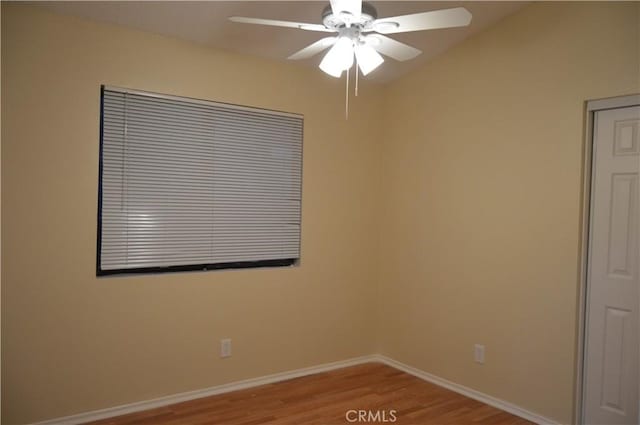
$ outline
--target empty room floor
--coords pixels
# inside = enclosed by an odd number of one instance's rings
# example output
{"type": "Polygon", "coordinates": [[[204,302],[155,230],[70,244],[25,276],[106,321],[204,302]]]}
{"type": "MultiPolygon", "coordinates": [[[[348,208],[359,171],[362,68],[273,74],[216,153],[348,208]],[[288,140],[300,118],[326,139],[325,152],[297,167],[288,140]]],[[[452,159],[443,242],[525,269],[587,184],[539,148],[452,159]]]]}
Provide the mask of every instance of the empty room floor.
{"type": "Polygon", "coordinates": [[[318,424],[379,423],[412,424],[474,424],[523,425],[531,422],[425,381],[391,367],[376,362],[359,365],[262,386],[189,401],[146,411],[93,422],[93,425],[169,424],[173,425],[222,424],[229,425],[270,424],[318,424]],[[370,416],[363,416],[358,420],[359,410],[370,416]]]}

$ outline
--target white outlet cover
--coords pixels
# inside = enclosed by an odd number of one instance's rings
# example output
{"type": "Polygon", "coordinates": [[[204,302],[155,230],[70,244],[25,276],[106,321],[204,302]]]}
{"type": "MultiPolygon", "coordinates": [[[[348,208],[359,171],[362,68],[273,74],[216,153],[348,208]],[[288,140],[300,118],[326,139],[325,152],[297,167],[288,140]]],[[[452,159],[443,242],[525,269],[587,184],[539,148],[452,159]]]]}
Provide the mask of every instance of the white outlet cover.
{"type": "Polygon", "coordinates": [[[220,342],[220,357],[223,358],[230,357],[231,355],[231,339],[221,339],[220,342]]]}
{"type": "Polygon", "coordinates": [[[485,345],[475,344],[474,347],[474,360],[478,363],[480,364],[484,364],[485,360],[485,345]]]}

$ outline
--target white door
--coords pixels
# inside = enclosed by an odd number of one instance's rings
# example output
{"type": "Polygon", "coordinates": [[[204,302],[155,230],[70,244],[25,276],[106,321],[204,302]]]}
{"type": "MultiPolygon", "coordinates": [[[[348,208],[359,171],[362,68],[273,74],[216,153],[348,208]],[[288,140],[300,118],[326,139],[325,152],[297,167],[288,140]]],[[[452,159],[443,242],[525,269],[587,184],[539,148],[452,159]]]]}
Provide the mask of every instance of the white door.
{"type": "Polygon", "coordinates": [[[639,264],[640,214],[639,206],[640,192],[640,106],[599,111],[595,113],[593,136],[592,190],[587,293],[587,318],[585,331],[584,420],[585,424],[639,424],[640,340],[639,308],[640,304],[639,264]]]}

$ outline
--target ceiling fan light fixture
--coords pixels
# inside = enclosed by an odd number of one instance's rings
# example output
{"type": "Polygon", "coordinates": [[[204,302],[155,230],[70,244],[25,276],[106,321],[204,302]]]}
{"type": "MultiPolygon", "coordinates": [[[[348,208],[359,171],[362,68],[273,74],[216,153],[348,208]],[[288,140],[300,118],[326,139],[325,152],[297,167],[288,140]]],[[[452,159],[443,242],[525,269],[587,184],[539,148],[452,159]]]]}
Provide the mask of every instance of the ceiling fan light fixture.
{"type": "Polygon", "coordinates": [[[327,74],[331,76],[339,79],[342,73],[342,70],[331,66],[323,60],[319,66],[320,69],[327,74]]]}
{"type": "Polygon", "coordinates": [[[355,47],[355,53],[358,63],[359,68],[364,76],[368,75],[371,72],[381,65],[384,61],[383,57],[372,47],[368,45],[364,44],[360,44],[355,47]]]}
{"type": "Polygon", "coordinates": [[[349,69],[353,64],[354,48],[351,39],[344,37],[340,37],[330,50],[327,52],[319,66],[322,71],[334,77],[339,78],[344,70],[349,69]]]}

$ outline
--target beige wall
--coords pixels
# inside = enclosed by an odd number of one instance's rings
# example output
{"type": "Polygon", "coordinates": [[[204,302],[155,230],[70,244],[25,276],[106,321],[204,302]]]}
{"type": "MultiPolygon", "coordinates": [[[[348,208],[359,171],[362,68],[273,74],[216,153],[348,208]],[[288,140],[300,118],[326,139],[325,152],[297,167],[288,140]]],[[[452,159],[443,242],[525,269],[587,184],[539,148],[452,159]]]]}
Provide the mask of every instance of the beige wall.
{"type": "Polygon", "coordinates": [[[579,258],[584,100],[640,92],[638,3],[545,3],[532,5],[453,50],[390,87],[386,106],[388,129],[383,140],[383,240],[379,312],[379,351],[413,366],[568,424],[572,417],[579,258]],[[473,363],[473,343],[486,344],[486,365],[473,363]]]}
{"type": "Polygon", "coordinates": [[[585,100],[639,91],[638,3],[535,3],[387,88],[363,88],[346,123],[343,118],[343,85],[315,70],[214,51],[172,39],[48,14],[28,6],[2,3],[2,219],[2,398],[3,423],[35,421],[377,352],[563,422],[572,420],[581,178],[585,100]],[[179,274],[96,279],[95,270],[99,87],[102,83],[302,113],[305,117],[303,212],[303,264],[300,268],[179,274]],[[217,339],[233,337],[234,357],[219,360],[217,339]],[[472,344],[478,342],[487,346],[487,363],[481,367],[472,362],[472,344]]]}
{"type": "Polygon", "coordinates": [[[369,184],[378,171],[377,151],[373,149],[379,129],[380,96],[371,87],[361,86],[361,97],[352,101],[349,121],[344,121],[344,86],[316,70],[225,53],[168,38],[49,14],[36,8],[2,2],[2,171],[3,237],[2,300],[2,422],[8,424],[52,418],[373,353],[374,242],[376,186],[369,184]],[[305,115],[302,256],[301,268],[186,273],[138,277],[95,278],[99,92],[103,83],[146,90],[301,113],[305,115]],[[218,340],[223,337],[233,338],[233,358],[218,359],[218,340]]]}

